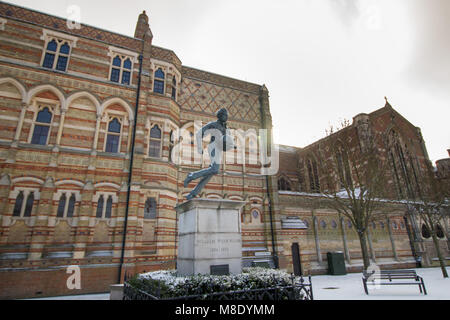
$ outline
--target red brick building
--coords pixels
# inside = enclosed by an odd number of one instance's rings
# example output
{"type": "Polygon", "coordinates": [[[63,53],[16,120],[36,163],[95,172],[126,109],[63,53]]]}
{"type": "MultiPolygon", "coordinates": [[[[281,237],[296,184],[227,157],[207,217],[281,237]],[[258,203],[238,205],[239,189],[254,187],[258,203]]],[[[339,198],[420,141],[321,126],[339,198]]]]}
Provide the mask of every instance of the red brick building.
{"type": "MultiPolygon", "coordinates": [[[[104,292],[109,290],[109,285],[121,281],[125,272],[129,273],[174,268],[177,254],[177,216],[174,208],[193,187],[184,188],[183,181],[189,172],[208,166],[207,158],[191,163],[195,155],[173,152],[179,145],[191,149],[190,133],[194,131],[194,121],[206,122],[215,120],[214,112],[225,106],[229,112],[229,129],[253,132],[272,128],[267,87],[184,66],[174,51],[154,45],[148,17],[144,12],[139,16],[134,38],[86,25],[70,29],[65,19],[0,2],[0,298],[14,298],[104,292]],[[81,289],[68,289],[68,265],[81,267],[81,289]]],[[[243,258],[245,266],[260,261],[292,271],[292,243],[299,243],[303,273],[324,273],[327,250],[343,250],[342,233],[338,227],[316,228],[323,222],[334,226],[335,213],[320,207],[319,193],[324,177],[320,170],[321,151],[326,139],[302,149],[281,146],[279,176],[261,176],[262,165],[249,160],[259,155],[249,141],[241,151],[246,161],[225,163],[223,170],[208,183],[201,197],[247,201],[242,213],[243,258]],[[299,167],[300,160],[310,155],[317,165],[310,163],[314,176],[308,176],[306,166],[299,167]],[[308,223],[308,229],[298,229],[299,221],[308,223]]],[[[409,237],[402,224],[405,206],[394,202],[387,206],[392,220],[379,234],[374,231],[373,244],[375,255],[394,267],[414,264],[409,237]],[[388,225],[397,225],[390,234],[388,225]]],[[[368,120],[373,131],[384,131],[399,127],[400,136],[409,144],[419,168],[427,158],[420,132],[388,106],[369,115],[358,115],[352,127],[356,140],[360,139],[368,120]]],[[[347,231],[348,270],[358,270],[359,250],[352,233],[347,231]]],[[[232,157],[239,156],[236,149],[232,157]]]]}

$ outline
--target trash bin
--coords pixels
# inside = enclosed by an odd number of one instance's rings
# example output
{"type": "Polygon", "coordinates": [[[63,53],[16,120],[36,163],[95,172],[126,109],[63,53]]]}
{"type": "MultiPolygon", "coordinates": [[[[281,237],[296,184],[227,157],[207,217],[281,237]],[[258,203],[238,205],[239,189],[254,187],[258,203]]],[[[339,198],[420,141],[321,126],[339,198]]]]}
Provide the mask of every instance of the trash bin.
{"type": "Polygon", "coordinates": [[[343,252],[328,252],[327,254],[328,266],[328,273],[331,275],[347,275],[346,270],[344,256],[343,252]]]}

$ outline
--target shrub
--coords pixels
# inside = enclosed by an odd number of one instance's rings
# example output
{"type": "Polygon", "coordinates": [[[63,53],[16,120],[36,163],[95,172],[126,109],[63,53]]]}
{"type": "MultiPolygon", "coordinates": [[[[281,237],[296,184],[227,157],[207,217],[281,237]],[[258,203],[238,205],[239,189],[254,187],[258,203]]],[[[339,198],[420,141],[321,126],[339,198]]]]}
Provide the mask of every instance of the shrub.
{"type": "MultiPolygon", "coordinates": [[[[175,270],[159,271],[137,275],[128,281],[129,285],[140,290],[162,299],[191,296],[199,296],[206,299],[208,294],[220,292],[231,292],[245,290],[261,289],[291,286],[294,280],[299,280],[285,272],[278,270],[263,268],[253,267],[251,268],[244,268],[242,274],[221,276],[209,275],[197,275],[185,277],[178,276],[175,270]]],[[[296,293],[300,296],[300,291],[296,293]]],[[[283,294],[288,295],[285,291],[283,294]]]]}

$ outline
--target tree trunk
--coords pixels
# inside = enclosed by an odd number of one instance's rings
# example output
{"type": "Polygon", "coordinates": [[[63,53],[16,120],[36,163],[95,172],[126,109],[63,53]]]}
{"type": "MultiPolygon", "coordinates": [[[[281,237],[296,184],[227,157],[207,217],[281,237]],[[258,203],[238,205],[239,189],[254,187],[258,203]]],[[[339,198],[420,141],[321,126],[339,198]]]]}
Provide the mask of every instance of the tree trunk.
{"type": "Polygon", "coordinates": [[[370,261],[367,246],[367,242],[365,233],[362,233],[358,232],[361,248],[363,261],[364,266],[364,270],[367,270],[370,265],[370,261]]]}
{"type": "Polygon", "coordinates": [[[434,230],[433,229],[432,236],[432,237],[434,244],[438,257],[440,264],[440,265],[442,272],[444,278],[448,278],[448,274],[446,269],[446,265],[441,253],[440,247],[439,246],[439,242],[436,235],[434,230]]]}

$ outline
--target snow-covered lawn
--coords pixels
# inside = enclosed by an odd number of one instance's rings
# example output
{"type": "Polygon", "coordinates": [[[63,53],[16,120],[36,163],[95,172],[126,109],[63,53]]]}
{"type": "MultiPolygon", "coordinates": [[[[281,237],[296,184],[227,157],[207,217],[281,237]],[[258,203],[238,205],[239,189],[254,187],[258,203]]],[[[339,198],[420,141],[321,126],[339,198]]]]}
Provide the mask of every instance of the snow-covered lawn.
{"type": "MultiPolygon", "coordinates": [[[[314,299],[317,300],[426,300],[450,300],[450,278],[444,279],[440,268],[422,268],[415,269],[418,275],[424,279],[425,286],[428,294],[424,295],[420,293],[418,285],[379,286],[380,288],[369,286],[369,295],[365,294],[363,286],[361,273],[354,273],[341,276],[324,275],[320,276],[313,276],[312,279],[314,299]]],[[[447,270],[450,274],[450,269],[448,266],[447,270]]]]}

